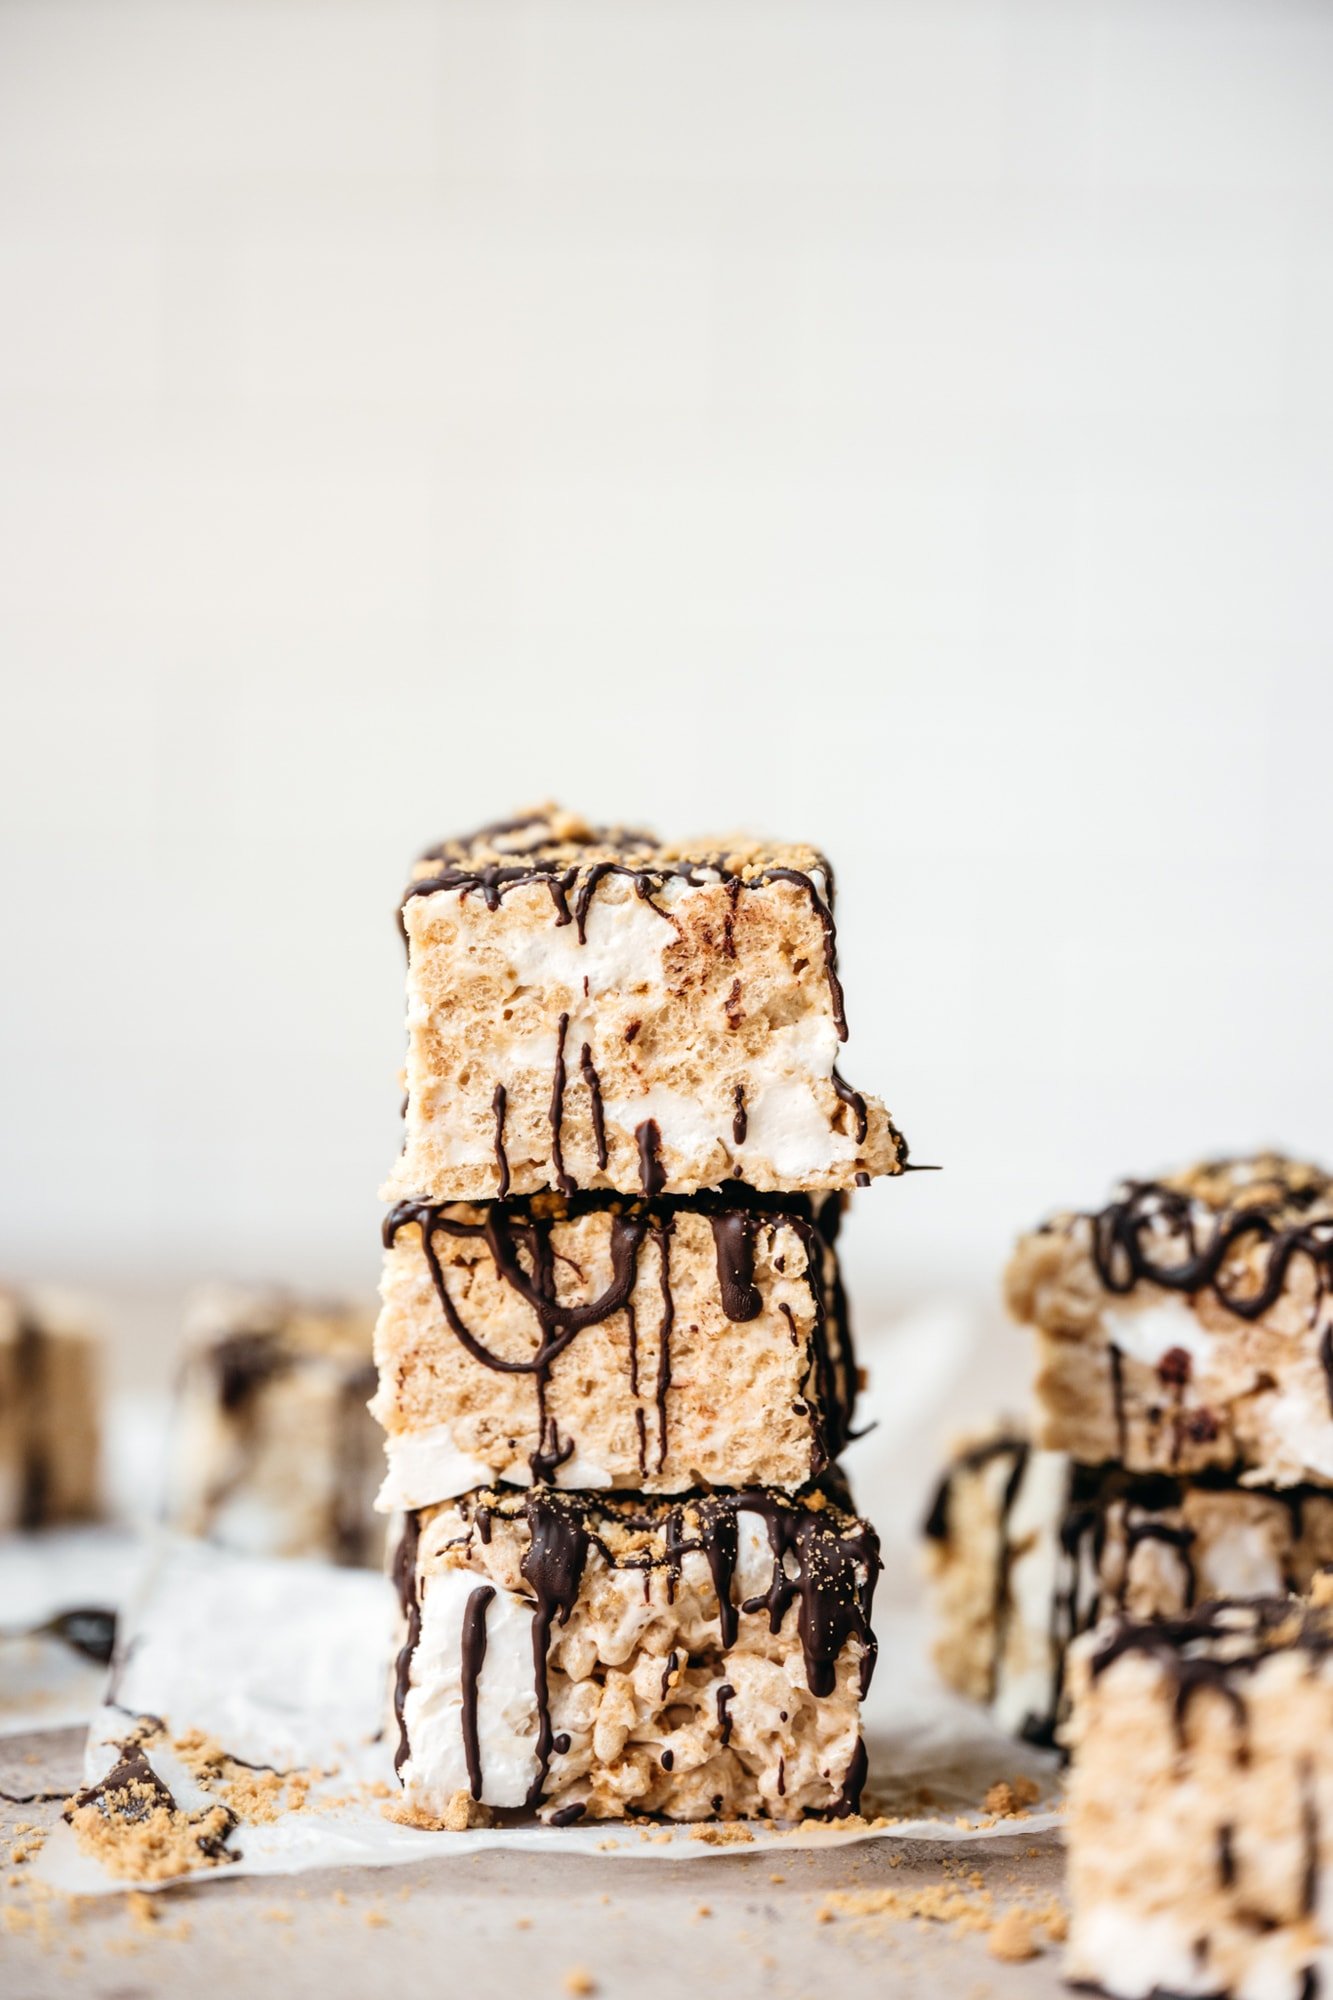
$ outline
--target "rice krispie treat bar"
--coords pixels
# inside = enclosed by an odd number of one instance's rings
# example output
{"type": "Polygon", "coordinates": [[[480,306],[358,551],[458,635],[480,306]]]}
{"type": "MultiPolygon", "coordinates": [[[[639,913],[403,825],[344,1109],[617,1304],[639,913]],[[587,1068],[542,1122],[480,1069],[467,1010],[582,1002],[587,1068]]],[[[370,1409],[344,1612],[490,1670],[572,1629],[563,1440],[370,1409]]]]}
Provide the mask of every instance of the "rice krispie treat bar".
{"type": "Polygon", "coordinates": [[[375,1335],[380,1387],[372,1410],[387,1432],[388,1471],[380,1506],[417,1509],[493,1481],[671,1493],[695,1487],[765,1485],[795,1490],[820,1475],[846,1441],[857,1384],[834,1243],[843,1197],[754,1197],[737,1207],[726,1194],[681,1202],[549,1196],[489,1205],[401,1203],[386,1218],[383,1306],[375,1335]]]}
{"type": "Polygon", "coordinates": [[[27,1529],[91,1518],[99,1511],[99,1417],[98,1342],[76,1312],[53,1295],[28,1296],[0,1287],[0,1531],[27,1529]]]}
{"type": "Polygon", "coordinates": [[[1088,1463],[1115,1460],[1137,1469],[1189,1474],[1207,1468],[1234,1468],[1266,1485],[1333,1481],[1333,1187],[1324,1170],[1271,1155],[1201,1166],[1159,1182],[1131,1182],[1098,1214],[1063,1214],[1020,1241],[1007,1274],[1007,1301],[1016,1318],[1035,1330],[1038,1353],[1036,1442],[1088,1463]]]}
{"type": "Polygon", "coordinates": [[[1209,1606],[1168,1625],[1120,1620],[1079,1641],[1071,1657],[1073,1767],[1066,1827],[1071,1914],[1067,1971],[1073,1981],[1126,2000],[1168,1995],[1234,1996],[1234,2000],[1314,2000],[1333,1972],[1333,1613],[1286,1599],[1209,1606]]]}
{"type": "Polygon", "coordinates": [[[667,846],[648,833],[593,828],[552,806],[434,849],[418,863],[400,911],[409,954],[406,1143],[384,1198],[481,1199],[585,1189],[682,1194],[736,1180],[766,1191],[843,1189],[904,1167],[908,1151],[883,1106],[846,1085],[835,1064],[846,1026],[836,964],[832,877],[826,860],[811,847],[733,843],[667,846]]]}
{"type": "Polygon", "coordinates": [[[1066,1715],[1065,1661],[1071,1641],[1114,1612],[1142,1619],[1180,1616],[1205,1599],[1307,1591],[1316,1572],[1333,1563],[1333,1490],[1308,1486],[1267,1489],[1241,1486],[1232,1475],[1205,1472],[1189,1479],[1078,1465],[1061,1453],[1039,1450],[1011,1428],[974,1440],[960,1449],[941,1485],[925,1525],[928,1567],[936,1617],[935,1659],[944,1679],[963,1694],[990,1704],[1001,1727],[1036,1742],[1053,1742],[1066,1715]]]}
{"type": "Polygon", "coordinates": [[[172,1435],[166,1512],[172,1526],[244,1552],[272,1556],[322,1556],[345,1565],[379,1564],[386,1534],[373,1506],[382,1466],[381,1439],[366,1404],[375,1387],[372,1347],[373,1314],[361,1306],[307,1303],[285,1294],[220,1288],[199,1294],[190,1310],[172,1435]]]}
{"type": "Polygon", "coordinates": [[[766,1815],[779,1819],[855,1811],[866,1769],[859,1714],[876,1655],[869,1619],[879,1559],[874,1531],[820,1490],[800,1499],[765,1491],[668,1500],[604,1498],[534,1489],[527,1493],[481,1491],[409,1517],[397,1564],[406,1629],[397,1675],[398,1766],[409,1811],[444,1825],[465,1825],[472,1806],[537,1807],[553,1823],[654,1814],[678,1820],[766,1815]]]}

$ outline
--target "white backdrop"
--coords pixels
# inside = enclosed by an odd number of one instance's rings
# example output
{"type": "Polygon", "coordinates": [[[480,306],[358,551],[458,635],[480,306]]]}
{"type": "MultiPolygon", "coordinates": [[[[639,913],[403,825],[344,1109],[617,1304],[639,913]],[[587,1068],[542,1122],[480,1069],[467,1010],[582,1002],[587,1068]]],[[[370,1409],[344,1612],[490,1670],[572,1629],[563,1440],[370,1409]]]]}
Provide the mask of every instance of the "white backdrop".
{"type": "Polygon", "coordinates": [[[921,1158],[947,1168],[863,1195],[849,1238],[854,1280],[884,1309],[941,1288],[986,1287],[1012,1231],[1056,1203],[1096,1199],[1116,1174],[1267,1139],[1333,1155],[1328,799],[1333,505],[1333,10],[1284,0],[1005,0],[360,4],[36,0],[0,6],[0,810],[3,959],[1,1266],[12,1273],[131,1284],[212,1272],[368,1283],[377,1258],[376,1186],[396,1147],[400,956],[391,914],[409,855],[433,838],[544,795],[679,832],[748,824],[825,842],[839,868],[854,1080],[886,1096],[921,1158]]]}

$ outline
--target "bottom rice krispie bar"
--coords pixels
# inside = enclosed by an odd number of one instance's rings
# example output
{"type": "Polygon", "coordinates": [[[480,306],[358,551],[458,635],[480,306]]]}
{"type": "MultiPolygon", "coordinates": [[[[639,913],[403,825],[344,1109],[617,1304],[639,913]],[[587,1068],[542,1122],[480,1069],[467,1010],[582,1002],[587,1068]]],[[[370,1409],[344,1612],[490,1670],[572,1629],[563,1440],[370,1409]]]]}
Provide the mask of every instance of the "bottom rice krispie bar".
{"type": "Polygon", "coordinates": [[[1067,1972],[1074,1981],[1126,2000],[1158,1995],[1231,1996],[1231,2000],[1315,2000],[1333,1972],[1333,1611],[1277,1597],[1202,1607],[1188,1618],[1165,1622],[1117,1621],[1079,1640],[1070,1654],[1073,1765],[1067,1826],[1071,1923],[1067,1972]]]}
{"type": "Polygon", "coordinates": [[[944,1678],[962,1693],[992,1705],[1000,1726],[1038,1742],[1052,1742],[1067,1706],[1063,1683],[1066,1650],[1073,1639],[1115,1610],[1137,1618],[1176,1617],[1208,1598],[1304,1592],[1319,1568],[1333,1564],[1333,1490],[1304,1486],[1269,1489],[1243,1486],[1223,1472],[1186,1479],[1077,1464],[1062,1453],[1035,1449],[1013,1428],[974,1439],[959,1449],[940,1487],[926,1523],[927,1557],[936,1614],[935,1660],[944,1678]]]}
{"type": "Polygon", "coordinates": [[[398,1766],[408,1808],[443,1824],[465,1823],[470,1800],[493,1807],[537,1807],[554,1822],[648,1814],[679,1820],[850,1813],[857,1808],[866,1769],[859,1714],[876,1656],[869,1618],[880,1555],[874,1531],[823,1489],[796,1498],[765,1489],[682,1500],[485,1489],[408,1516],[396,1566],[406,1628],[397,1674],[398,1766]]]}

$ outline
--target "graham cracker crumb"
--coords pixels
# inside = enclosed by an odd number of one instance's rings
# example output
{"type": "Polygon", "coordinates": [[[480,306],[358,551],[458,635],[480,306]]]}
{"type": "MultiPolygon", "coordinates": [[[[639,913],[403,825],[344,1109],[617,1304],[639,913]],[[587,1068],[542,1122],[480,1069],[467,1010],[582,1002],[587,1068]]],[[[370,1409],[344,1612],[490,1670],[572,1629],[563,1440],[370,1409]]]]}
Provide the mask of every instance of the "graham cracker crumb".
{"type": "Polygon", "coordinates": [[[364,1912],[363,1921],[366,1927],[374,1929],[389,1927],[389,1919],[383,1911],[372,1907],[364,1912]]]}
{"type": "Polygon", "coordinates": [[[1034,1803],[1040,1797],[1040,1787],[1032,1778],[1018,1777],[1013,1779],[998,1781],[989,1788],[983,1801],[983,1810],[998,1817],[1015,1816],[1034,1803]]]}
{"type": "Polygon", "coordinates": [[[382,1816],[389,1821],[423,1830],[462,1832],[472,1827],[489,1826],[492,1822],[492,1816],[487,1808],[474,1802],[466,1791],[458,1791],[447,1801],[444,1816],[438,1817],[399,1797],[393,1797],[381,1808],[382,1816]]]}
{"type": "Polygon", "coordinates": [[[816,1913],[817,1922],[828,1923],[841,1918],[862,1919],[885,1918],[897,1921],[914,1919],[951,1925],[959,1934],[988,1930],[993,1920],[993,1901],[988,1892],[978,1895],[945,1881],[916,1890],[902,1891],[887,1887],[857,1891],[836,1891],[826,1895],[816,1913]]]}
{"type": "Polygon", "coordinates": [[[117,1878],[165,1881],[197,1870],[212,1869],[234,1858],[222,1848],[236,1823],[232,1813],[221,1803],[200,1814],[186,1814],[162,1785],[133,1776],[116,1783],[108,1781],[68,1802],[65,1815],[80,1847],[117,1878]]]}
{"type": "Polygon", "coordinates": [[[576,2000],[586,2000],[586,1996],[594,1995],[597,1990],[596,1982],[585,1968],[577,1965],[566,1972],[562,1981],[564,1991],[576,2000]]]}
{"type": "Polygon", "coordinates": [[[702,1823],[691,1826],[689,1833],[690,1840],[713,1846],[722,1846],[738,1844],[752,1844],[754,1835],[743,1823],[734,1822],[702,1823]]]}
{"type": "Polygon", "coordinates": [[[1005,1911],[993,1926],[987,1941],[987,1949],[993,1957],[1004,1962],[1021,1962],[1039,1956],[1040,1948],[1035,1936],[1036,1920],[1032,1912],[1016,1905],[1005,1911]]]}

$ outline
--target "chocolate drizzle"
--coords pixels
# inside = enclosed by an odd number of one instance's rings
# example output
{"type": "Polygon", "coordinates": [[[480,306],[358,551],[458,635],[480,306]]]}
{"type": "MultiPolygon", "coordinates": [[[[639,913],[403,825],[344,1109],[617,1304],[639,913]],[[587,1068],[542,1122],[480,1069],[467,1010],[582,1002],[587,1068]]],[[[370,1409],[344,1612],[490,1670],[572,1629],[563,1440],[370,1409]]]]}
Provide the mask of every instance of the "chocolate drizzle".
{"type": "Polygon", "coordinates": [[[732,1126],[734,1143],[738,1146],[745,1145],[748,1129],[748,1117],[744,1085],[739,1083],[734,1086],[733,1097],[734,1108],[732,1126]]]}
{"type": "Polygon", "coordinates": [[[535,1491],[524,1500],[531,1543],[520,1561],[520,1571],[537,1601],[532,1633],[535,1689],[538,1713],[537,1770],[526,1801],[530,1808],[535,1806],[544,1791],[553,1745],[549,1698],[548,1653],[552,1624],[566,1625],[577,1600],[590,1544],[582,1510],[554,1497],[535,1491]]]}
{"type": "Polygon", "coordinates": [[[1247,1199],[1243,1185],[1230,1205],[1216,1209],[1180,1188],[1159,1182],[1129,1182],[1120,1198],[1091,1218],[1093,1257],[1101,1284],[1111,1294],[1124,1295],[1145,1281],[1170,1291],[1193,1295],[1206,1291],[1229,1315],[1251,1322],[1270,1310],[1284,1290],[1293,1260],[1305,1259],[1313,1269],[1316,1311],[1333,1282],[1333,1214],[1303,1215],[1309,1208],[1326,1208],[1330,1186],[1313,1179],[1276,1187],[1262,1180],[1247,1199]],[[1258,1282],[1248,1290],[1228,1278],[1228,1261],[1241,1246],[1260,1251],[1258,1282]]]}
{"type": "Polygon", "coordinates": [[[555,1183],[560,1193],[567,1195],[575,1191],[576,1184],[565,1170],[563,1157],[562,1130],[566,1072],[564,1048],[569,1022],[568,1013],[562,1013],[559,1018],[556,1054],[550,1110],[551,1146],[555,1183]]]}
{"type": "Polygon", "coordinates": [[[494,1147],[497,1169],[498,1198],[503,1199],[508,1196],[510,1185],[510,1173],[504,1140],[507,1093],[504,1084],[497,1084],[493,1099],[493,1110],[495,1122],[494,1147]]]}
{"type": "Polygon", "coordinates": [[[720,1296],[725,1313],[732,1322],[745,1323],[758,1317],[764,1307],[762,1297],[754,1282],[755,1235],[760,1219],[747,1211],[737,1210],[710,1217],[715,1246],[720,1296]]]}
{"type": "Polygon", "coordinates": [[[479,1585],[470,1593],[464,1613],[461,1639],[462,1728],[471,1797],[478,1802],[482,1796],[483,1777],[481,1764],[477,1712],[479,1678],[487,1647],[487,1608],[496,1595],[491,1585],[479,1585]]]}
{"type": "Polygon", "coordinates": [[[847,1084],[835,1066],[831,1078],[834,1089],[839,1099],[851,1110],[853,1116],[855,1142],[859,1145],[864,1144],[868,1130],[868,1118],[865,1097],[847,1084]]]}
{"type": "Polygon", "coordinates": [[[660,1476],[665,1469],[668,1453],[667,1405],[671,1379],[671,1337],[674,1325],[675,1307],[670,1281],[670,1223],[656,1227],[655,1231],[659,1250],[659,1278],[662,1312],[659,1329],[658,1358],[655,1398],[658,1429],[657,1471],[660,1476]]]}
{"type": "MultiPolygon", "coordinates": [[[[648,1472],[648,1436],[642,1407],[640,1303],[636,1297],[643,1244],[651,1237],[657,1251],[660,1306],[653,1399],[656,1411],[655,1472],[661,1474],[667,1465],[675,1303],[671,1280],[671,1242],[677,1216],[683,1212],[705,1214],[712,1226],[720,1301],[727,1318],[740,1324],[763,1311],[763,1297],[754,1277],[758,1231],[781,1226],[795,1231],[804,1249],[814,1317],[809,1336],[816,1399],[811,1406],[812,1476],[817,1476],[848,1440],[857,1375],[845,1302],[834,1262],[831,1326],[824,1259],[837,1233],[840,1204],[836,1196],[817,1205],[801,1196],[768,1197],[726,1189],[701,1196],[622,1201],[585,1193],[566,1198],[563,1215],[547,1201],[524,1199],[475,1206],[403,1201],[390,1211],[382,1232],[387,1249],[406,1225],[418,1226],[432,1282],[447,1325],[474,1360],[499,1372],[532,1375],[537,1395],[537,1446],[528,1458],[534,1479],[548,1482],[576,1449],[573,1440],[561,1440],[546,1405],[552,1367],[579,1332],[623,1312],[626,1317],[630,1394],[634,1397],[639,1473],[648,1472]],[[536,1348],[522,1359],[496,1354],[464,1320],[451,1294],[439,1238],[470,1239],[486,1249],[498,1278],[518,1293],[537,1320],[536,1348]],[[553,1231],[563,1219],[593,1213],[606,1215],[612,1279],[600,1295],[580,1305],[557,1296],[553,1231]]],[[[779,1301],[794,1341],[799,1339],[792,1309],[779,1301]]]]}
{"type": "MultiPolygon", "coordinates": [[[[1179,1619],[1123,1620],[1114,1626],[1091,1654],[1090,1667],[1094,1681],[1127,1654],[1151,1657],[1174,1684],[1173,1711],[1178,1740],[1185,1745],[1188,1713],[1200,1693],[1210,1690],[1222,1697],[1230,1708],[1238,1731],[1244,1732],[1247,1721],[1244,1681],[1279,1649],[1300,1651],[1317,1660],[1333,1653],[1333,1623],[1323,1614],[1286,1597],[1209,1601],[1179,1619]]],[[[1238,1747],[1242,1760],[1246,1750],[1243,1738],[1238,1747]]]]}
{"type": "Polygon", "coordinates": [[[729,1683],[723,1682],[718,1686],[716,1694],[716,1705],[721,1745],[724,1749],[729,1746],[732,1730],[732,1719],[730,1713],[730,1705],[735,1695],[735,1688],[729,1683]]]}
{"type": "Polygon", "coordinates": [[[589,1093],[591,1118],[598,1169],[604,1172],[608,1164],[608,1151],[606,1139],[602,1096],[599,1077],[592,1058],[590,1045],[584,1042],[581,1049],[580,1068],[589,1093]]]}
{"type": "Polygon", "coordinates": [[[661,1135],[656,1120],[647,1119],[635,1128],[635,1136],[638,1147],[640,1181],[643,1194],[651,1199],[662,1193],[667,1178],[660,1157],[661,1135]]]}
{"type": "Polygon", "coordinates": [[[399,1729],[399,1739],[394,1758],[395,1773],[400,1773],[411,1752],[405,1716],[405,1703],[411,1684],[412,1665],[421,1630],[421,1612],[417,1572],[420,1532],[420,1514],[410,1511],[405,1518],[402,1532],[393,1560],[392,1575],[402,1613],[406,1620],[406,1633],[397,1661],[395,1681],[394,1710],[399,1729]]]}

